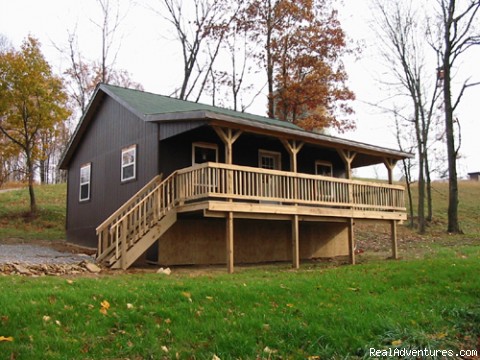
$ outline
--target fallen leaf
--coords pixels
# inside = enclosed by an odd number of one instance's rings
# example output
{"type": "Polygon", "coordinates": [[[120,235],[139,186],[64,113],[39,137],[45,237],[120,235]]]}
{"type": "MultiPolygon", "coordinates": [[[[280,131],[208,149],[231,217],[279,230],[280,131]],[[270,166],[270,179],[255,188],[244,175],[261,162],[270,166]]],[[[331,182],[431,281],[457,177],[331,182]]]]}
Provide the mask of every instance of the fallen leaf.
{"type": "Polygon", "coordinates": [[[287,304],[286,305],[286,306],[291,308],[295,306],[294,305],[290,303],[289,303],[287,304]]]}
{"type": "Polygon", "coordinates": [[[356,292],[360,291],[360,289],[358,288],[348,288],[348,290],[356,292]]]}
{"type": "Polygon", "coordinates": [[[182,292],[182,295],[187,298],[190,302],[192,302],[191,295],[191,293],[187,292],[182,292]]]}
{"type": "Polygon", "coordinates": [[[277,352],[277,350],[270,349],[267,345],[263,350],[263,352],[267,353],[268,354],[272,354],[277,352]]]}
{"type": "Polygon", "coordinates": [[[107,313],[107,311],[110,307],[110,303],[107,300],[103,300],[101,303],[101,307],[99,311],[104,315],[108,314],[107,313]]]}
{"type": "Polygon", "coordinates": [[[161,346],[161,350],[167,353],[169,352],[169,350],[167,346],[161,346]]]}
{"type": "Polygon", "coordinates": [[[392,341],[392,346],[400,346],[402,344],[402,340],[396,340],[392,341]]]}
{"type": "Polygon", "coordinates": [[[129,303],[127,303],[127,309],[133,309],[134,308],[133,304],[129,303]]]}
{"type": "Polygon", "coordinates": [[[75,282],[73,280],[69,279],[68,279],[65,281],[69,284],[73,284],[75,282]]]}
{"type": "Polygon", "coordinates": [[[0,337],[0,342],[13,342],[14,340],[14,338],[10,336],[9,337],[1,336],[0,337]]]}
{"type": "Polygon", "coordinates": [[[51,320],[51,317],[46,315],[44,316],[42,317],[44,318],[42,318],[44,322],[47,322],[51,320]]]}
{"type": "Polygon", "coordinates": [[[55,321],[56,325],[61,326],[61,322],[58,320],[55,321]]]}
{"type": "Polygon", "coordinates": [[[101,302],[101,306],[107,309],[107,311],[110,307],[110,305],[108,301],[106,300],[105,300],[101,302]]]}
{"type": "Polygon", "coordinates": [[[215,353],[212,358],[212,360],[221,360],[215,353]]]}

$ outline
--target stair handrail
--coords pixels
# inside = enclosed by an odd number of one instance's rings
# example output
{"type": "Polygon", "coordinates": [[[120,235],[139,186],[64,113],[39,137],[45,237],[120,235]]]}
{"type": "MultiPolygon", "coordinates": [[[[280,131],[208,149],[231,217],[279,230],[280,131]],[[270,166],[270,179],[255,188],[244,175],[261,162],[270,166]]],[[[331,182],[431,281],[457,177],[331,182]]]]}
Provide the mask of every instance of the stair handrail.
{"type": "Polygon", "coordinates": [[[112,214],[98,226],[97,226],[96,230],[97,236],[100,231],[105,229],[110,223],[124,211],[128,211],[127,208],[133,204],[135,200],[138,200],[144,193],[148,193],[152,191],[148,189],[154,184],[157,183],[161,183],[162,181],[163,174],[158,174],[136,193],[126,202],[121,206],[112,214]]]}
{"type": "Polygon", "coordinates": [[[169,210],[174,207],[177,200],[174,196],[170,196],[168,203],[163,198],[164,194],[164,190],[173,185],[177,172],[177,170],[162,181],[151,188],[160,178],[153,179],[136,194],[112,216],[99,226],[100,230],[97,234],[101,234],[102,231],[107,233],[108,241],[104,250],[105,254],[100,251],[101,247],[101,239],[99,236],[99,243],[97,261],[102,260],[115,249],[115,258],[119,260],[119,251],[125,254],[127,243],[120,242],[119,229],[126,230],[121,228],[124,222],[126,227],[129,225],[124,221],[135,211],[154,196],[160,193],[158,201],[158,208],[153,210],[157,212],[156,216],[158,219],[169,210]]]}
{"type": "Polygon", "coordinates": [[[101,261],[105,254],[105,250],[109,249],[111,243],[111,239],[109,239],[110,233],[109,229],[112,223],[117,219],[125,214],[131,208],[135,206],[135,204],[142,200],[148,193],[152,191],[152,186],[156,187],[158,183],[162,183],[163,173],[155,176],[145,185],[139,190],[126,202],[121,206],[111,215],[99,225],[96,229],[96,234],[98,239],[97,250],[97,261],[101,261]],[[107,239],[102,238],[107,235],[107,239]]]}

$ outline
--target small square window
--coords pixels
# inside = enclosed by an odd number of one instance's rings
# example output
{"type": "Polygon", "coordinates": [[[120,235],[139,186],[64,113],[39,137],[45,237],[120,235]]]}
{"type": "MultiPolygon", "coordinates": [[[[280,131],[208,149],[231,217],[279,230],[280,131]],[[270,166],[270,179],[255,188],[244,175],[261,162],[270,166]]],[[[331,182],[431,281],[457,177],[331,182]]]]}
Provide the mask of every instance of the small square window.
{"type": "Polygon", "coordinates": [[[123,149],[122,150],[121,176],[121,181],[123,182],[137,178],[136,177],[136,145],[123,149]]]}
{"type": "Polygon", "coordinates": [[[315,174],[318,175],[328,176],[332,176],[333,172],[332,169],[332,165],[330,162],[322,161],[316,161],[315,164],[315,174]]]}
{"type": "Polygon", "coordinates": [[[192,143],[192,165],[205,163],[208,162],[218,162],[218,149],[217,145],[213,144],[205,143],[192,143]]]}
{"type": "Polygon", "coordinates": [[[91,163],[84,165],[80,168],[80,182],[79,197],[79,201],[86,201],[90,199],[90,194],[91,172],[91,163]]]}

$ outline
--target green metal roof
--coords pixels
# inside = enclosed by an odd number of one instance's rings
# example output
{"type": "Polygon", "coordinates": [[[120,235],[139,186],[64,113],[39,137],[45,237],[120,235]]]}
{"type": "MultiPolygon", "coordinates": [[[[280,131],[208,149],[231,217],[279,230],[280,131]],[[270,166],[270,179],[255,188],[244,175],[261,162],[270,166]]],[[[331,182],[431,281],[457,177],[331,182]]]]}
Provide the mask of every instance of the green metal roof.
{"type": "Polygon", "coordinates": [[[301,128],[289,122],[251,114],[245,113],[223,108],[189,101],[185,101],[169,97],[132,89],[123,88],[115,86],[102,84],[101,86],[117,96],[121,99],[137,112],[146,116],[160,114],[170,114],[197,111],[208,111],[214,113],[247,120],[293,129],[300,130],[301,128]]]}

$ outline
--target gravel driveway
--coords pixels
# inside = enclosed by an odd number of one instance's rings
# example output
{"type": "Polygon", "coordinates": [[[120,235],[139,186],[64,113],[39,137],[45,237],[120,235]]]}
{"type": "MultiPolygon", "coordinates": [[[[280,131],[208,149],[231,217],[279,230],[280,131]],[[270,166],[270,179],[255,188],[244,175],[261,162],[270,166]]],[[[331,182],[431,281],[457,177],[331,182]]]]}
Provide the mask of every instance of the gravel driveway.
{"type": "Polygon", "coordinates": [[[0,264],[14,263],[29,264],[33,265],[42,264],[76,264],[85,260],[93,262],[94,258],[91,256],[86,254],[66,252],[61,252],[53,248],[39,245],[29,244],[0,244],[0,264]]]}

